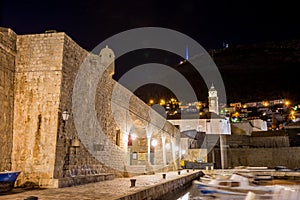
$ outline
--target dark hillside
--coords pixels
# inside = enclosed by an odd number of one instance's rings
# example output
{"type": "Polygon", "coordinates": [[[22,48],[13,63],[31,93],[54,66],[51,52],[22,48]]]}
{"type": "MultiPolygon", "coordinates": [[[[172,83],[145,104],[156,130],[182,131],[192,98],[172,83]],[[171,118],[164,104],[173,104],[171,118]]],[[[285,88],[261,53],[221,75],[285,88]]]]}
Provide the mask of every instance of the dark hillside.
{"type": "Polygon", "coordinates": [[[215,51],[212,53],[214,60],[222,75],[226,88],[229,97],[228,101],[250,101],[271,99],[286,98],[299,101],[300,93],[300,78],[299,74],[300,60],[300,40],[293,40],[284,42],[232,47],[227,49],[215,51]]]}
{"type": "MultiPolygon", "coordinates": [[[[219,50],[213,50],[209,51],[210,54],[220,71],[225,85],[227,102],[243,102],[269,100],[281,98],[286,98],[291,100],[296,103],[300,103],[300,78],[299,74],[300,62],[300,40],[291,40],[287,41],[265,43],[250,45],[241,45],[219,50]]],[[[193,87],[200,101],[207,101],[207,88],[200,74],[193,68],[189,62],[178,65],[178,60],[182,60],[182,58],[175,57],[166,52],[154,50],[145,51],[130,53],[126,59],[125,66],[129,66],[133,67],[145,63],[162,63],[166,65],[171,66],[178,71],[183,74],[193,87]]],[[[139,87],[139,89],[134,93],[147,103],[151,98],[157,101],[161,98],[167,99],[175,96],[168,89],[157,85],[149,85],[139,87]]],[[[124,73],[126,68],[122,68],[123,72],[117,73],[119,77],[124,73]]]]}

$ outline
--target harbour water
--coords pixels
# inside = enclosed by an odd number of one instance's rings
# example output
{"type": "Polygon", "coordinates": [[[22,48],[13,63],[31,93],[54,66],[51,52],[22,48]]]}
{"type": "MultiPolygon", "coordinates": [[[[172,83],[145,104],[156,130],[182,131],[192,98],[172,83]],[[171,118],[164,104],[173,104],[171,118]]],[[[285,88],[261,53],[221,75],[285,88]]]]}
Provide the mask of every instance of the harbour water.
{"type": "MultiPolygon", "coordinates": [[[[246,200],[246,198],[244,197],[234,197],[232,196],[228,197],[225,196],[217,198],[216,197],[206,196],[201,195],[201,194],[195,186],[196,185],[192,185],[184,191],[178,194],[180,196],[172,199],[170,197],[170,200],[176,199],[177,200],[213,200],[211,199],[218,200],[230,200],[246,200]]],[[[274,185],[277,191],[277,194],[273,196],[274,197],[269,200],[299,200],[300,198],[300,186],[299,184],[297,185],[274,185]]]]}

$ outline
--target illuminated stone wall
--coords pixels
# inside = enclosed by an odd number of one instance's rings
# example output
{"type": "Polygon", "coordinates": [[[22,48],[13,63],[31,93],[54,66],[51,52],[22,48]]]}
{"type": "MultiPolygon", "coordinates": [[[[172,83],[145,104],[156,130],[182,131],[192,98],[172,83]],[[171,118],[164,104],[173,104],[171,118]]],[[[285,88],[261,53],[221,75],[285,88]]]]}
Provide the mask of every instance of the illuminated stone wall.
{"type": "Polygon", "coordinates": [[[22,172],[19,177],[17,184],[21,185],[29,183],[44,186],[50,186],[55,185],[53,178],[55,158],[57,132],[58,128],[61,81],[62,77],[61,69],[62,65],[64,37],[64,33],[50,33],[48,34],[22,35],[17,37],[17,53],[16,64],[15,81],[14,120],[14,129],[12,163],[13,170],[19,170],[22,172]]]}
{"type": "MultiPolygon", "coordinates": [[[[22,171],[16,185],[34,184],[43,187],[60,187],[72,185],[72,180],[79,179],[102,173],[109,173],[119,177],[123,177],[125,167],[128,163],[127,150],[128,135],[131,131],[131,127],[146,127],[150,124],[154,127],[158,127],[157,122],[162,121],[160,115],[151,111],[149,107],[129,91],[112,79],[112,66],[105,72],[100,56],[94,55],[85,60],[89,54],[64,33],[47,33],[43,34],[37,34],[17,36],[16,48],[17,54],[16,58],[15,85],[11,85],[10,103],[6,111],[14,114],[14,121],[7,126],[14,128],[7,135],[5,140],[8,145],[3,151],[8,152],[7,158],[1,157],[0,161],[9,163],[11,156],[12,169],[22,171]],[[91,86],[96,83],[94,104],[96,121],[88,119],[92,109],[83,110],[75,115],[83,119],[88,118],[87,122],[75,126],[75,116],[73,108],[74,99],[72,98],[75,81],[81,66],[87,61],[89,67],[104,71],[99,80],[94,82],[95,74],[87,74],[84,82],[91,86]],[[93,127],[98,121],[104,134],[101,136],[100,132],[80,132],[78,127],[93,127]],[[71,115],[66,122],[62,118],[63,111],[68,111],[71,115]],[[117,96],[112,98],[112,91],[117,88],[117,96]],[[124,99],[129,99],[129,105],[124,104],[124,99]],[[88,140],[91,133],[96,137],[88,140]],[[89,134],[84,138],[82,134],[89,134]],[[117,117],[119,122],[115,122],[117,117]],[[15,97],[13,102],[13,93],[15,97]],[[78,144],[74,145],[77,140],[78,144]]],[[[159,140],[162,133],[168,133],[168,139],[178,136],[178,130],[168,122],[159,129],[153,129],[152,137],[159,140]]],[[[158,153],[155,163],[162,164],[161,145],[157,145],[155,152],[158,153]]],[[[94,99],[83,95],[83,100],[88,102],[94,99]]],[[[89,177],[84,182],[88,182],[89,177]]],[[[87,88],[87,92],[91,91],[87,88]]]]}
{"type": "Polygon", "coordinates": [[[2,28],[0,26],[0,171],[7,170],[11,170],[11,162],[13,130],[13,103],[14,95],[13,91],[14,81],[15,61],[16,51],[16,39],[17,35],[10,29],[2,28]]]}

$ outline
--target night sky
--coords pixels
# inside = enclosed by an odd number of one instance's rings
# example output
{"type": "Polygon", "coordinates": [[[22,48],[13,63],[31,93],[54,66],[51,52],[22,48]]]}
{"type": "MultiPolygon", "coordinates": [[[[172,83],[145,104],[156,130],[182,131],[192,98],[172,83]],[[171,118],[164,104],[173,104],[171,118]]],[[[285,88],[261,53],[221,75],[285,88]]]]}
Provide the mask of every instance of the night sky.
{"type": "MultiPolygon", "coordinates": [[[[82,47],[89,51],[106,39],[120,32],[135,28],[148,26],[168,28],[178,31],[189,36],[194,39],[207,50],[214,49],[221,49],[224,42],[229,44],[229,48],[236,45],[246,45],[266,42],[287,40],[300,38],[300,28],[299,24],[300,14],[296,1],[286,1],[244,0],[224,1],[218,0],[162,1],[140,1],[118,1],[114,0],[104,1],[99,0],[63,1],[54,0],[48,1],[21,1],[17,3],[14,1],[2,0],[0,3],[0,26],[10,28],[18,34],[28,34],[43,33],[47,30],[52,30],[63,31],[82,47]]],[[[128,62],[128,59],[123,59],[123,66],[141,64],[143,61],[134,64],[128,62]]],[[[168,65],[173,65],[177,60],[173,62],[171,56],[168,65]]],[[[148,55],[149,53],[141,52],[148,55]]]]}
{"type": "Polygon", "coordinates": [[[267,41],[279,40],[299,37],[300,30],[299,25],[299,12],[295,2],[287,1],[266,1],[250,0],[240,1],[203,0],[181,1],[139,1],[118,1],[114,0],[104,1],[100,0],[72,1],[55,0],[47,1],[15,1],[2,0],[0,3],[0,26],[12,28],[17,34],[36,33],[40,33],[50,29],[54,29],[58,31],[64,31],[80,45],[87,50],[91,50],[99,43],[105,39],[113,35],[126,30],[139,27],[152,26],[168,28],[179,31],[193,38],[206,48],[221,48],[224,41],[230,45],[252,43],[267,41]]]}

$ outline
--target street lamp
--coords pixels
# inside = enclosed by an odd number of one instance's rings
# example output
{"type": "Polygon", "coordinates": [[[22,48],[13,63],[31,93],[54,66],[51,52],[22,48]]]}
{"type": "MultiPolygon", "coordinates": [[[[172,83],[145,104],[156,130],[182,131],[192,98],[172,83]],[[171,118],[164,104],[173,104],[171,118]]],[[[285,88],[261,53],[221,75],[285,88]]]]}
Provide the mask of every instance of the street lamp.
{"type": "Polygon", "coordinates": [[[63,177],[67,176],[67,171],[69,170],[70,158],[70,152],[68,144],[69,142],[66,137],[65,128],[66,122],[69,118],[70,114],[69,114],[68,110],[66,110],[62,112],[63,126],[63,133],[62,137],[64,141],[63,140],[64,144],[65,149],[66,147],[65,152],[66,154],[64,158],[63,169],[63,177]]]}

